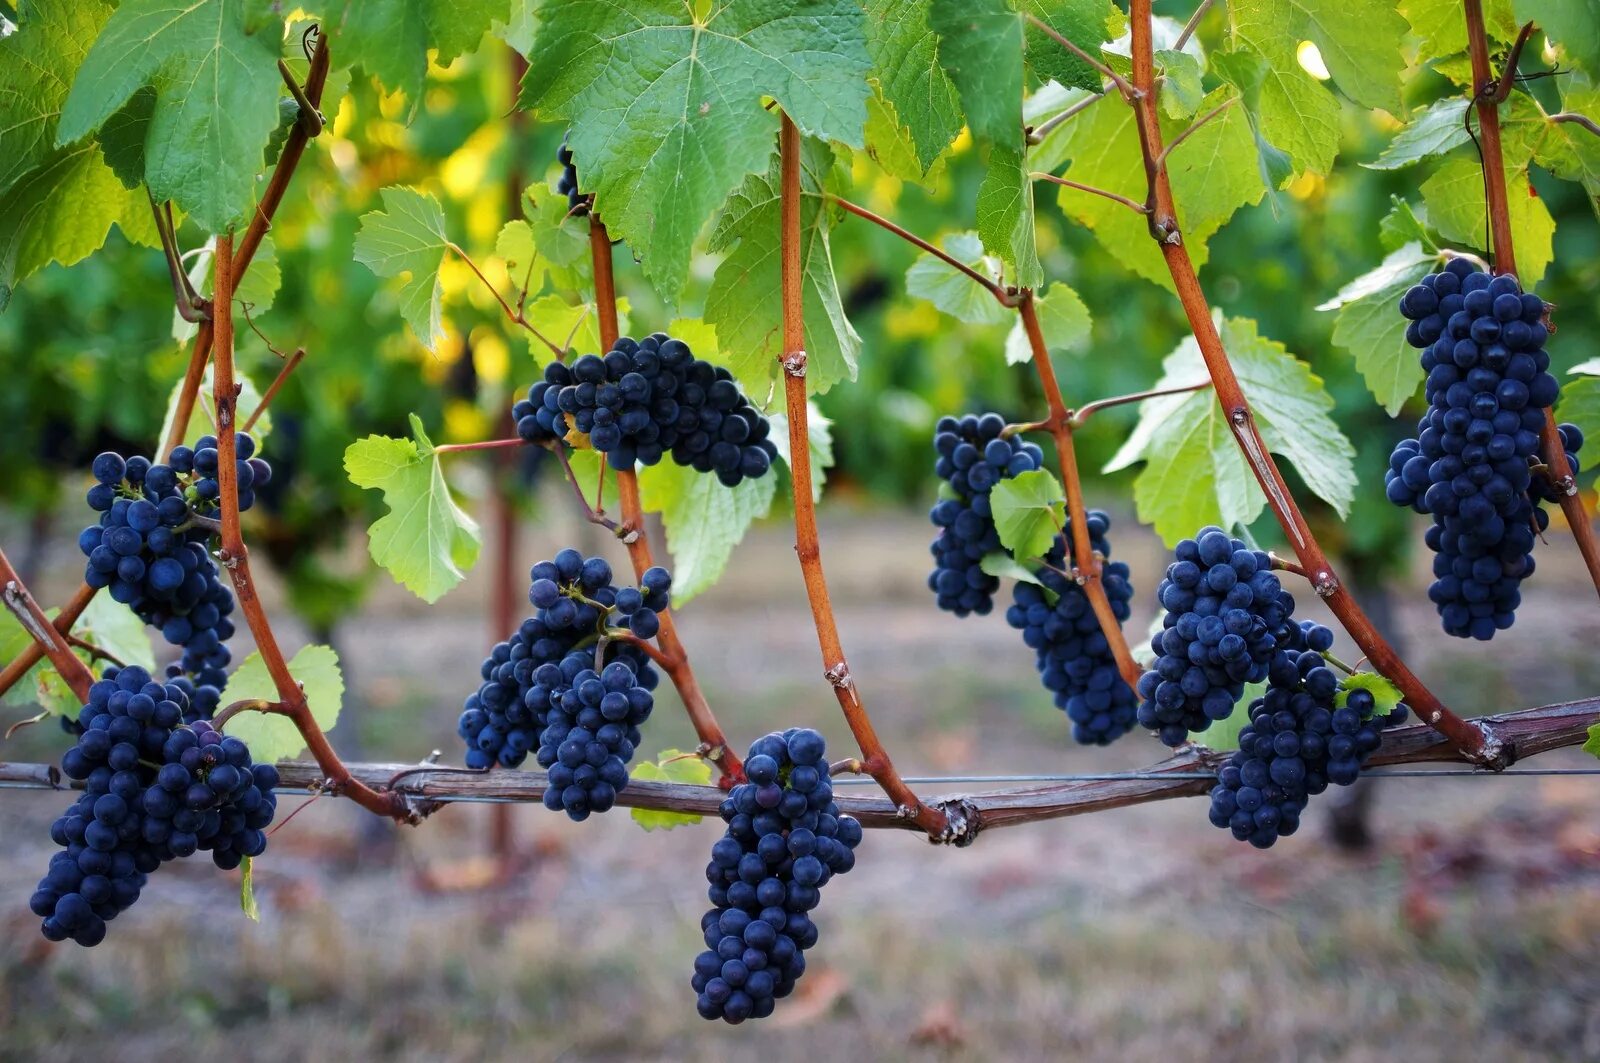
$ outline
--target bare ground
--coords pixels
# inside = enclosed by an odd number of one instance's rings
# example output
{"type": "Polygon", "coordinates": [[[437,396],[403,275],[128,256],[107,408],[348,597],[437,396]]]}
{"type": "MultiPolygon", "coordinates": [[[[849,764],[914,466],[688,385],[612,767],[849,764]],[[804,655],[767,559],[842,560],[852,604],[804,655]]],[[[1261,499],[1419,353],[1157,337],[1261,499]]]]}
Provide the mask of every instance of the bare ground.
{"type": "MultiPolygon", "coordinates": [[[[24,903],[50,852],[45,826],[64,802],[58,794],[10,793],[0,804],[0,1060],[210,1057],[244,1060],[437,1059],[903,1059],[1600,1060],[1600,777],[1382,780],[1377,791],[1375,848],[1350,856],[1328,845],[1318,803],[1301,834],[1259,854],[1208,826],[1200,800],[1175,801],[991,833],[967,850],[936,849],[909,835],[873,832],[852,874],[830,885],[818,918],[823,932],[800,992],[768,1022],[727,1029],[698,1019],[687,982],[704,904],[702,869],[716,824],[644,834],[621,811],[577,825],[533,807],[514,811],[519,857],[503,883],[486,857],[487,809],[453,807],[417,831],[390,828],[322,799],[277,834],[257,870],[260,924],[239,915],[236,878],[200,864],[165,868],[98,949],[45,945],[24,903]]],[[[853,668],[885,739],[908,775],[1128,769],[1160,758],[1159,744],[1133,735],[1107,751],[1078,749],[1034,679],[1028,652],[999,618],[958,622],[931,609],[922,588],[924,527],[912,518],[835,515],[823,542],[853,668]]],[[[734,579],[683,610],[684,637],[722,723],[741,744],[770,726],[819,725],[837,752],[848,740],[820,671],[798,575],[781,525],[760,530],[734,557],[734,579]]],[[[359,703],[334,735],[341,748],[399,760],[454,748],[453,719],[486,645],[481,574],[434,609],[384,587],[338,638],[359,703]]],[[[1394,588],[1412,665],[1453,705],[1470,714],[1567,699],[1600,687],[1600,615],[1563,538],[1545,547],[1518,626],[1486,648],[1442,637],[1417,582],[1394,588]]],[[[1128,629],[1143,632],[1161,553],[1155,541],[1121,534],[1145,607],[1128,629]]],[[[692,743],[670,694],[651,723],[646,751],[692,743]]],[[[4,750],[11,760],[57,754],[61,735],[34,727],[4,750]]],[[[1536,766],[1581,766],[1594,761],[1572,750],[1540,758],[1536,766]]],[[[521,557],[548,556],[554,537],[530,535],[521,557]]],[[[65,589],[70,557],[45,585],[65,589]]]]}

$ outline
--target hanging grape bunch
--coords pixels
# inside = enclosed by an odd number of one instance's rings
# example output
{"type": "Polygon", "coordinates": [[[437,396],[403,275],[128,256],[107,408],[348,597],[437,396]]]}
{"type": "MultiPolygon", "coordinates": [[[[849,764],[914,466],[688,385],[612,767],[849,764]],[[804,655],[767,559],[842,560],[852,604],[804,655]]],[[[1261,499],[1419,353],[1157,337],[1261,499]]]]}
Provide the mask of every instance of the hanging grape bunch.
{"type": "Polygon", "coordinates": [[[975,613],[983,616],[991,611],[999,579],[981,570],[982,557],[1003,550],[990,507],[990,493],[998,482],[1041,467],[1042,450],[1015,436],[1004,437],[1005,421],[999,414],[989,413],[981,416],[943,417],[936,423],[934,442],[936,453],[935,471],[953,495],[942,499],[930,510],[930,519],[940,530],[930,547],[936,566],[927,580],[940,608],[962,617],[975,613]]]}
{"type": "Polygon", "coordinates": [[[659,613],[670,605],[670,574],[659,566],[645,571],[639,588],[612,586],[612,567],[602,557],[587,558],[570,548],[532,567],[529,596],[537,611],[510,639],[497,645],[482,665],[483,684],[467,698],[457,731],[466,744],[468,768],[518,767],[532,751],[549,776],[544,804],[577,820],[610,809],[628,780],[627,766],[641,739],[640,727],[651,714],[658,675],[641,648],[615,637],[622,630],[640,639],[654,638],[660,626],[659,613]],[[598,657],[595,648],[606,640],[598,657]]]}
{"type": "Polygon", "coordinates": [[[557,191],[566,196],[569,204],[568,216],[579,217],[587,215],[589,211],[588,196],[579,190],[577,170],[573,161],[573,154],[568,144],[568,133],[564,133],[557,155],[558,160],[563,169],[557,183],[557,191]]]}
{"type": "MultiPolygon", "coordinates": [[[[1388,500],[1434,517],[1424,539],[1435,555],[1430,593],[1447,634],[1484,640],[1512,625],[1520,599],[1519,583],[1534,572],[1533,545],[1550,519],[1535,499],[1551,493],[1533,482],[1532,465],[1542,463],[1540,433],[1547,409],[1559,398],[1559,385],[1549,370],[1544,303],[1535,295],[1521,293],[1514,276],[1489,276],[1461,258],[1453,258],[1443,271],[1429,275],[1400,298],[1400,312],[1409,320],[1406,341],[1420,349],[1430,407],[1418,425],[1418,436],[1396,445],[1385,480],[1388,500]]],[[[1566,439],[1581,444],[1581,434],[1566,439]]]]}
{"type": "Polygon", "coordinates": [[[554,361],[512,410],[521,438],[533,444],[564,438],[570,429],[586,435],[594,448],[606,454],[613,469],[631,470],[637,461],[649,467],[668,455],[678,464],[716,475],[726,487],[765,475],[779,452],[770,436],[770,421],[752,406],[726,369],[694,357],[686,343],[657,332],[638,341],[622,336],[605,356],[585,355],[569,365],[554,361]]]}

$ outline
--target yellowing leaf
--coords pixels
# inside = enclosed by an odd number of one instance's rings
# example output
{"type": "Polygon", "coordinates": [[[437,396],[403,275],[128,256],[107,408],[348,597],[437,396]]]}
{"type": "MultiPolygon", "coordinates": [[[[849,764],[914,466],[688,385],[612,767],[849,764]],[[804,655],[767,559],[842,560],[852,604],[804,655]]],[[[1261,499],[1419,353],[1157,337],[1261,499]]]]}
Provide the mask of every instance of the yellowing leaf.
{"type": "MultiPolygon", "coordinates": [[[[303,688],[310,713],[325,733],[337,722],[341,710],[344,685],[337,655],[329,646],[309,645],[302,648],[288,663],[291,674],[303,688]]],[[[245,711],[231,718],[224,726],[225,732],[244,741],[250,748],[252,760],[257,763],[272,763],[294,757],[305,748],[303,739],[291,720],[282,715],[245,711]]],[[[270,702],[278,702],[278,691],[259,652],[252,652],[230,676],[225,701],[261,699],[270,702]]]]}
{"type": "MultiPolygon", "coordinates": [[[[663,750],[656,762],[644,762],[633,766],[630,771],[631,780],[648,780],[701,785],[709,785],[712,773],[709,763],[693,753],[687,753],[674,749],[663,750]]],[[[702,817],[696,814],[677,813],[634,808],[631,813],[634,820],[647,831],[667,830],[700,822],[702,817]]]]}

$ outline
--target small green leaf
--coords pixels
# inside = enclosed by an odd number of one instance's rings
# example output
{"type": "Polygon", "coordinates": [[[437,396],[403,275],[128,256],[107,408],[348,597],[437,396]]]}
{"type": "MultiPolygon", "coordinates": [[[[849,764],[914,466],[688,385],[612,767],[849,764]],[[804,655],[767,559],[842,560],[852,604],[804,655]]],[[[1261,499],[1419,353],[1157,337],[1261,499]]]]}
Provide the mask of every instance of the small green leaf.
{"type": "Polygon", "coordinates": [[[74,633],[126,663],[137,665],[153,673],[157,665],[148,627],[126,606],[115,602],[107,595],[96,595],[85,609],[74,629],[74,633]]]}
{"type": "Polygon", "coordinates": [[[1463,97],[1452,96],[1440,99],[1414,115],[1375,161],[1363,164],[1369,169],[1390,170],[1405,167],[1431,156],[1444,154],[1456,147],[1467,142],[1469,138],[1464,122],[1468,101],[1463,97]]]}
{"type": "Polygon", "coordinates": [[[1034,570],[1019,562],[1009,553],[1002,551],[995,551],[985,555],[980,561],[980,567],[983,572],[997,578],[1007,578],[1044,587],[1034,570]]]}
{"type": "MultiPolygon", "coordinates": [[[[215,432],[215,392],[212,365],[208,364],[203,376],[197,399],[190,411],[190,421],[176,437],[191,445],[201,435],[215,432]]],[[[262,396],[249,377],[242,372],[236,371],[235,382],[239,388],[236,408],[245,420],[259,406],[262,396]]],[[[165,440],[172,437],[173,424],[177,415],[178,400],[182,390],[182,380],[175,382],[167,405],[159,438],[165,440]]],[[[260,446],[270,434],[273,423],[269,412],[264,412],[251,429],[251,435],[260,446]]]]}
{"type": "Polygon", "coordinates": [[[674,607],[685,603],[712,585],[722,574],[734,549],[755,519],[767,515],[776,494],[776,479],[770,475],[741,481],[735,488],[726,487],[714,476],[668,461],[640,470],[639,481],[643,508],[660,513],[672,559],[674,607]]]}
{"type": "Polygon", "coordinates": [[[1600,722],[1589,727],[1587,740],[1582,747],[1583,751],[1600,759],[1600,722]]]}
{"type": "MultiPolygon", "coordinates": [[[[1142,460],[1148,463],[1135,482],[1135,500],[1140,519],[1152,524],[1169,546],[1204,524],[1248,525],[1262,512],[1266,501],[1211,389],[1146,399],[1133,432],[1104,470],[1113,472],[1142,460]]],[[[1348,514],[1356,481],[1353,446],[1329,415],[1335,403],[1319,377],[1278,343],[1261,336],[1252,320],[1228,318],[1220,322],[1221,338],[1253,411],[1258,429],[1269,450],[1290,460],[1307,486],[1342,515],[1348,514]]],[[[1197,343],[1190,337],[1165,359],[1158,388],[1176,387],[1207,378],[1197,343]]]]}
{"type": "MultiPolygon", "coordinates": [[[[631,767],[632,779],[672,782],[696,785],[710,785],[712,773],[709,763],[697,755],[673,749],[663,750],[656,762],[644,762],[631,767]]],[[[700,822],[702,817],[696,814],[677,813],[634,808],[631,813],[634,820],[647,831],[667,830],[700,822]]]]}
{"type": "Polygon", "coordinates": [[[1398,687],[1385,677],[1374,672],[1358,672],[1352,675],[1344,676],[1335,703],[1336,707],[1345,707],[1350,691],[1359,689],[1369,691],[1375,699],[1374,711],[1363,719],[1385,716],[1399,705],[1403,697],[1398,687]]]}
{"type": "MultiPolygon", "coordinates": [[[[1088,342],[1092,325],[1089,310],[1075,291],[1059,281],[1033,300],[1047,351],[1051,353],[1070,353],[1083,351],[1088,342]]],[[[1009,366],[1032,361],[1033,351],[1020,316],[1008,334],[1005,343],[1006,362],[1009,366]]]]}
{"type": "MultiPolygon", "coordinates": [[[[344,684],[336,651],[324,645],[306,645],[288,663],[290,672],[303,689],[311,715],[324,732],[331,730],[339,718],[344,690],[344,684]]],[[[292,721],[281,715],[247,711],[238,714],[226,723],[226,733],[242,740],[249,746],[253,762],[272,763],[297,756],[305,747],[304,740],[292,721]]],[[[258,699],[270,702],[278,701],[277,689],[259,652],[252,652],[230,676],[226,694],[229,701],[258,699]]]]}
{"type": "Polygon", "coordinates": [[[247,918],[254,922],[260,922],[259,910],[255,896],[253,881],[253,857],[245,856],[241,862],[240,904],[242,911],[247,918]]]}
{"type": "Polygon", "coordinates": [[[359,487],[382,490],[389,512],[369,528],[369,548],[374,561],[420,598],[431,603],[456,586],[477,559],[481,543],[478,525],[452,500],[438,456],[415,415],[410,416],[415,441],[373,435],[353,443],[345,450],[344,463],[350,481],[359,487]]]}
{"type": "MultiPolygon", "coordinates": [[[[1581,375],[1562,383],[1560,396],[1556,410],[1556,421],[1576,424],[1588,439],[1600,438],[1600,375],[1581,375]]],[[[1589,373],[1600,373],[1600,365],[1596,365],[1589,373]]],[[[1593,468],[1586,468],[1584,472],[1591,472],[1593,468]]]]}
{"type": "Polygon", "coordinates": [[[546,188],[536,186],[529,189],[525,196],[535,205],[530,219],[535,247],[543,259],[552,265],[564,267],[589,263],[590,243],[587,222],[581,217],[572,215],[566,197],[546,188]]]}
{"type": "Polygon", "coordinates": [[[1061,485],[1048,470],[1038,469],[999,482],[992,490],[990,500],[994,523],[1002,543],[1018,560],[1041,557],[1049,551],[1065,521],[1065,496],[1061,485]]]}
{"type": "MultiPolygon", "coordinates": [[[[990,292],[966,275],[935,256],[923,252],[907,271],[906,282],[908,294],[927,300],[944,313],[971,324],[1000,324],[1011,320],[1015,312],[1001,305],[990,292]]],[[[985,256],[981,239],[973,231],[948,234],[939,241],[941,248],[957,260],[973,268],[991,280],[998,280],[998,262],[985,256]]]]}
{"type": "Polygon", "coordinates": [[[1386,253],[1397,251],[1408,243],[1416,242],[1429,254],[1436,254],[1439,249],[1427,227],[1423,215],[1418,213],[1408,201],[1398,196],[1391,196],[1391,209],[1379,223],[1379,240],[1386,253]]]}
{"type": "Polygon", "coordinates": [[[1155,61],[1160,65],[1164,80],[1161,87],[1160,98],[1164,111],[1170,118],[1183,119],[1195,115],[1205,94],[1202,83],[1203,71],[1201,59],[1190,52],[1170,49],[1159,49],[1154,54],[1155,61]]]}
{"type": "Polygon", "coordinates": [[[979,189],[976,207],[977,230],[985,245],[1012,267],[1012,284],[1024,286],[1039,286],[1045,278],[1037,254],[1034,191],[1024,150],[1010,145],[992,144],[987,151],[985,177],[979,189]]]}
{"type": "MultiPolygon", "coordinates": [[[[1475,158],[1454,157],[1446,160],[1423,184],[1421,190],[1430,221],[1442,236],[1467,246],[1483,249],[1485,208],[1482,173],[1475,158]]],[[[1554,221],[1541,198],[1534,194],[1525,169],[1507,175],[1507,198],[1520,278],[1525,288],[1531,289],[1542,277],[1553,256],[1554,221]]]]}
{"type": "MultiPolygon", "coordinates": [[[[1250,722],[1248,707],[1266,692],[1267,683],[1248,683],[1230,715],[1222,720],[1211,723],[1204,731],[1204,745],[1211,749],[1224,752],[1235,750],[1239,747],[1239,738],[1242,731],[1250,722]]],[[[1158,623],[1161,618],[1158,612],[1158,623]]]]}
{"type": "Polygon", "coordinates": [[[433,353],[444,334],[441,318],[442,290],[438,273],[450,245],[442,209],[434,196],[393,185],[380,191],[384,209],[363,214],[354,249],[354,257],[380,277],[408,276],[400,290],[401,313],[424,346],[433,353]]]}
{"type": "Polygon", "coordinates": [[[1337,311],[1332,341],[1354,355],[1357,368],[1373,394],[1391,417],[1398,415],[1405,402],[1414,395],[1423,378],[1419,353],[1404,340],[1407,322],[1397,310],[1400,296],[1429,272],[1438,259],[1413,242],[1389,254],[1379,266],[1349,283],[1332,299],[1317,306],[1319,311],[1337,311]]]}
{"type": "MultiPolygon", "coordinates": [[[[834,455],[831,428],[832,423],[813,402],[808,401],[807,425],[811,466],[813,502],[820,501],[826,477],[826,470],[834,465],[834,455]]],[[[779,451],[779,460],[792,468],[789,456],[788,421],[786,414],[776,413],[769,416],[772,427],[770,436],[779,451]]]]}
{"type": "Polygon", "coordinates": [[[84,59],[63,107],[56,137],[58,145],[67,145],[102,127],[140,88],[153,87],[157,93],[144,150],[144,178],[156,200],[172,200],[209,232],[220,233],[244,217],[266,144],[278,120],[280,24],[274,20],[254,34],[246,33],[242,4],[228,0],[123,0],[84,59]]]}

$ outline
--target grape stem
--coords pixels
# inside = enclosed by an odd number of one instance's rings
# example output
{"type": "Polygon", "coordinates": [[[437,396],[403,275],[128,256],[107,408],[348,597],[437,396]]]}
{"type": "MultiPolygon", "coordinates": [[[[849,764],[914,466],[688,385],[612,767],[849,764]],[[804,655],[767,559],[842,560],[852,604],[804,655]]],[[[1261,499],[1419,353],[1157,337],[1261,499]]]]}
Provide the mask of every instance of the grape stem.
{"type": "MultiPolygon", "coordinates": [[[[789,115],[781,114],[780,257],[782,321],[782,346],[779,359],[783,374],[788,425],[796,551],[809,600],[825,673],[860,749],[864,766],[905,817],[935,840],[950,840],[957,825],[940,808],[924,803],[900,777],[876,733],[849,668],[835,620],[823,568],[812,483],[805,369],[801,232],[801,134],[789,115]]],[[[981,281],[994,292],[993,282],[981,281]]],[[[880,220],[887,228],[899,229],[880,220]]]]}
{"type": "Polygon", "coordinates": [[[213,313],[215,406],[218,429],[218,477],[221,514],[221,548],[216,556],[232,581],[238,603],[283,705],[279,713],[291,719],[332,787],[370,811],[404,822],[416,822],[421,818],[398,792],[381,793],[351,776],[310,711],[303,688],[294,679],[256,592],[240,523],[236,425],[238,389],[234,371],[233,299],[235,270],[232,233],[218,236],[214,258],[215,298],[213,313]]]}
{"type": "Polygon", "coordinates": [[[434,452],[440,454],[491,449],[517,447],[527,444],[521,437],[511,437],[489,440],[439,445],[434,447],[434,452]]]}
{"type": "Polygon", "coordinates": [[[1312,585],[1377,670],[1398,686],[1413,709],[1469,759],[1493,768],[1505,767],[1510,753],[1488,727],[1462,719],[1442,704],[1383,639],[1334,572],[1261,437],[1250,406],[1231,365],[1179,229],[1169,178],[1158,162],[1163,150],[1154,73],[1151,0],[1131,0],[1130,16],[1133,81],[1140,91],[1130,104],[1134,108],[1152,212],[1148,220],[1150,235],[1157,241],[1231,431],[1312,585]]]}
{"type": "Polygon", "coordinates": [[[1031,180],[1042,180],[1073,189],[1100,196],[1125,206],[1141,215],[1148,214],[1150,209],[1148,206],[1116,193],[1104,189],[1074,181],[1045,172],[1034,171],[1027,174],[1031,180]]]}
{"type": "Polygon", "coordinates": [[[0,552],[0,595],[6,608],[14,614],[23,627],[81,703],[87,703],[89,688],[95,679],[86,664],[73,653],[65,632],[58,630],[44,613],[1,549],[0,552]]]}
{"type": "Polygon", "coordinates": [[[1049,410],[1049,416],[1044,423],[1053,437],[1061,471],[1070,521],[1069,559],[1077,582],[1082,586],[1111,650],[1123,681],[1136,690],[1142,670],[1134,659],[1102,582],[1103,558],[1091,548],[1088,518],[1073,441],[1072,415],[1065,405],[1038,319],[1034,295],[1031,289],[1021,289],[1018,310],[1033,353],[1033,360],[1049,410]]]}
{"type": "Polygon", "coordinates": [[[1063,47],[1093,68],[1114,85],[1125,99],[1133,99],[1138,90],[1109,66],[1093,56],[1035,15],[1030,13],[1025,16],[1028,22],[1052,38],[1063,47]]]}
{"type": "Polygon", "coordinates": [[[559,361],[564,357],[565,351],[542,333],[526,318],[523,304],[514,309],[501,293],[496,285],[490,281],[467,252],[453,242],[446,241],[446,246],[462,260],[493,296],[511,323],[524,329],[548,348],[559,361]]]}
{"type": "Polygon", "coordinates": [[[1296,561],[1282,557],[1274,553],[1268,552],[1272,568],[1292,573],[1306,579],[1311,580],[1304,567],[1296,561]]]}
{"type": "Polygon", "coordinates": [[[241,430],[249,433],[266,410],[288,378],[305,358],[307,352],[301,346],[291,353],[245,422],[241,430]]]}
{"type": "Polygon", "coordinates": [[[1071,411],[1070,422],[1074,429],[1081,427],[1093,414],[1105,409],[1155,398],[1201,390],[1212,386],[1211,381],[1207,379],[1195,383],[1148,390],[1094,401],[1071,411]]]}
{"type": "Polygon", "coordinates": [[[1017,305],[1017,295],[1001,284],[929,242],[876,213],[835,195],[828,194],[827,199],[849,212],[869,221],[890,232],[962,273],[987,290],[1002,306],[1013,307],[1017,305]]]}
{"type": "MultiPolygon", "coordinates": [[[[1481,156],[1492,240],[1492,272],[1517,276],[1515,252],[1505,174],[1498,105],[1508,95],[1520,52],[1534,26],[1531,22],[1523,26],[1500,79],[1496,79],[1490,64],[1489,48],[1481,0],[1463,0],[1474,89],[1471,97],[1478,117],[1481,156]]],[[[1559,503],[1596,590],[1600,594],[1600,544],[1561,443],[1553,407],[1547,408],[1541,431],[1541,447],[1553,482],[1567,488],[1559,503]]]]}
{"type": "Polygon", "coordinates": [[[1595,136],[1600,137],[1600,125],[1586,115],[1573,112],[1559,112],[1549,116],[1549,121],[1559,123],[1573,123],[1579,125],[1595,136]]]}
{"type": "Polygon", "coordinates": [[[1172,46],[1173,51],[1182,51],[1195,32],[1199,23],[1212,6],[1212,0],[1202,0],[1185,24],[1172,46]]]}
{"type": "Polygon", "coordinates": [[[1102,90],[1077,101],[1060,112],[1027,131],[1026,139],[1030,145],[1040,143],[1048,133],[1100,100],[1107,95],[1107,89],[1102,87],[1102,90]]]}
{"type": "Polygon", "coordinates": [[[268,714],[291,715],[284,703],[268,699],[256,698],[234,701],[215,714],[210,724],[219,731],[235,716],[247,711],[253,711],[268,714]]]}
{"type": "Polygon", "coordinates": [[[119,668],[126,667],[126,662],[116,655],[96,644],[75,635],[70,632],[61,632],[62,636],[69,644],[90,654],[92,658],[104,661],[119,668]]]}
{"type": "MultiPolygon", "coordinates": [[[[696,733],[719,772],[719,785],[726,789],[745,780],[741,761],[730,749],[725,736],[697,680],[676,627],[673,611],[667,608],[658,612],[660,625],[656,637],[662,656],[655,659],[673,682],[696,733]]],[[[602,219],[592,209],[589,214],[590,243],[601,346],[609,351],[620,336],[611,240],[602,219]]],[[[630,469],[617,472],[617,488],[623,519],[614,531],[626,546],[637,581],[655,565],[644,517],[636,472],[630,469]]],[[[597,489],[597,503],[602,500],[606,462],[601,461],[601,487],[597,489]]]]}
{"type": "Polygon", "coordinates": [[[607,529],[617,538],[625,544],[631,544],[640,534],[636,529],[625,528],[616,521],[605,515],[603,507],[598,506],[601,500],[597,495],[596,507],[591,507],[570,463],[566,445],[558,440],[548,445],[548,449],[553,453],[562,466],[566,480],[572,487],[587,521],[607,529]]]}

